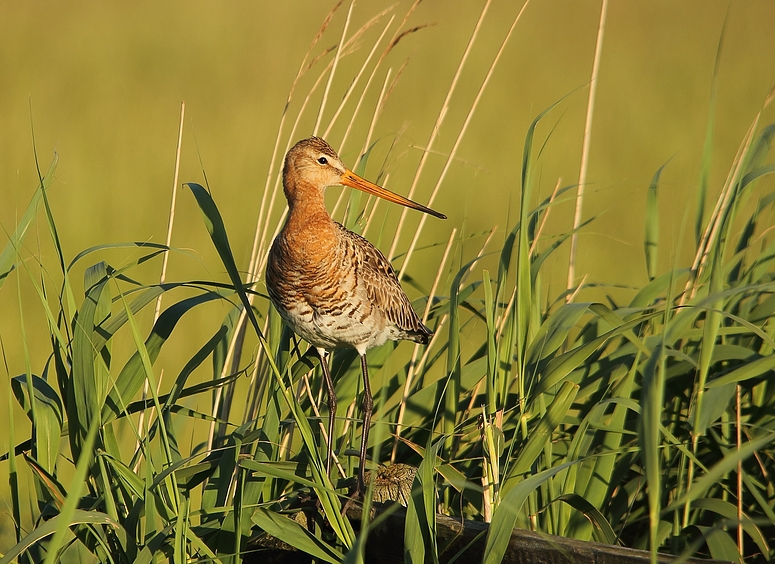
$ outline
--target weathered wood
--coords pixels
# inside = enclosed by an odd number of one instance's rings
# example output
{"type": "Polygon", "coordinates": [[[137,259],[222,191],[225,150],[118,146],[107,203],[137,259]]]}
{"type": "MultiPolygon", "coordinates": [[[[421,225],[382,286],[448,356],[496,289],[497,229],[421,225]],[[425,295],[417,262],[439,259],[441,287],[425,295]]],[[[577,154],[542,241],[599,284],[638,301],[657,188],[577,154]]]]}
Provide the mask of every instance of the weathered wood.
{"type": "MultiPolygon", "coordinates": [[[[645,551],[536,533],[521,529],[514,529],[502,563],[507,564],[649,564],[649,553],[645,551]]],[[[440,556],[440,562],[447,562],[470,543],[468,549],[455,561],[460,564],[481,563],[486,545],[486,535],[489,525],[483,522],[458,520],[437,514],[437,545],[445,550],[440,556]]],[[[375,564],[396,564],[404,561],[403,543],[405,512],[401,509],[389,516],[383,524],[369,534],[366,549],[366,561],[375,564]]],[[[696,564],[721,563],[719,561],[691,559],[687,563],[696,564]]],[[[359,509],[355,508],[347,514],[354,521],[360,519],[359,509]]],[[[671,562],[675,557],[664,555],[659,558],[660,564],[671,562]]]]}
{"type": "MultiPolygon", "coordinates": [[[[503,560],[503,564],[649,564],[649,552],[639,550],[542,534],[515,528],[503,560]]],[[[443,552],[438,556],[441,563],[448,562],[464,548],[468,547],[454,562],[461,564],[481,564],[486,544],[486,535],[489,525],[483,522],[459,520],[437,514],[437,544],[443,552]]],[[[371,564],[399,564],[404,562],[404,534],[405,510],[393,508],[380,524],[370,532],[367,540],[365,560],[371,564]]],[[[245,557],[245,562],[301,563],[311,561],[298,553],[289,552],[282,556],[275,544],[274,550],[267,551],[268,545],[258,542],[263,545],[263,550],[245,557]]],[[[346,513],[358,531],[361,517],[361,508],[353,504],[346,513]]],[[[687,564],[722,564],[719,560],[688,559],[687,564]]],[[[660,554],[659,564],[667,564],[676,557],[660,554]]],[[[374,518],[384,510],[376,509],[374,518]]]]}
{"type": "MultiPolygon", "coordinates": [[[[405,508],[379,502],[395,501],[404,507],[411,494],[411,488],[417,469],[403,463],[392,466],[380,467],[373,473],[373,489],[375,505],[372,521],[381,516],[380,523],[371,530],[367,539],[365,561],[371,564],[399,564],[404,562],[405,508]]],[[[506,564],[650,564],[649,552],[617,546],[583,541],[537,533],[516,528],[512,533],[508,548],[502,562],[506,564]]],[[[440,551],[439,560],[442,564],[457,556],[455,563],[466,564],[481,563],[486,545],[487,523],[463,520],[436,515],[436,540],[440,551]]],[[[311,561],[311,557],[293,551],[292,547],[264,535],[250,545],[259,551],[245,557],[244,562],[260,562],[264,564],[305,564],[311,561]]],[[[360,527],[362,509],[359,504],[347,504],[347,516],[357,531],[360,527]]],[[[308,521],[321,521],[313,516],[298,512],[293,519],[305,526],[308,521]]],[[[688,559],[687,564],[723,564],[716,560],[688,559]]],[[[318,512],[314,502],[310,497],[306,504],[306,512],[318,512]]],[[[659,564],[666,564],[675,559],[671,555],[660,555],[659,564]]],[[[372,472],[367,472],[367,484],[372,481],[372,472]]]]}

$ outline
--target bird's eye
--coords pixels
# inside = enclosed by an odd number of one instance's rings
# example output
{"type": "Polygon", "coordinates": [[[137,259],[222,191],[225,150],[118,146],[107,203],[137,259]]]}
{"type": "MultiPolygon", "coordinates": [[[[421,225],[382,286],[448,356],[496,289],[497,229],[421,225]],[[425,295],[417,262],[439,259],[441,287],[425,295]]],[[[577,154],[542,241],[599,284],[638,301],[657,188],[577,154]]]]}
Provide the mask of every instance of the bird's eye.
{"type": "Polygon", "coordinates": [[[318,158],[317,161],[319,164],[324,165],[328,164],[328,161],[326,157],[324,156],[322,156],[318,158]]]}

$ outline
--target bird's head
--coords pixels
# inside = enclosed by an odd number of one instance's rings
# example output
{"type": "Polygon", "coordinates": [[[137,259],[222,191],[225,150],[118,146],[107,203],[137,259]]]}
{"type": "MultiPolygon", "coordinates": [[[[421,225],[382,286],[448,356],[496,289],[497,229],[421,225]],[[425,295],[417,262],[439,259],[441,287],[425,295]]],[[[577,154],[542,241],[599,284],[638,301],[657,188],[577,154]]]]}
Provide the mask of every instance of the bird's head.
{"type": "Polygon", "coordinates": [[[312,137],[300,141],[289,150],[286,156],[283,172],[283,181],[287,199],[291,202],[298,196],[297,191],[300,185],[318,190],[321,194],[326,187],[333,185],[342,185],[354,188],[404,206],[444,219],[446,216],[368,181],[347,168],[333,149],[324,139],[312,137]]]}

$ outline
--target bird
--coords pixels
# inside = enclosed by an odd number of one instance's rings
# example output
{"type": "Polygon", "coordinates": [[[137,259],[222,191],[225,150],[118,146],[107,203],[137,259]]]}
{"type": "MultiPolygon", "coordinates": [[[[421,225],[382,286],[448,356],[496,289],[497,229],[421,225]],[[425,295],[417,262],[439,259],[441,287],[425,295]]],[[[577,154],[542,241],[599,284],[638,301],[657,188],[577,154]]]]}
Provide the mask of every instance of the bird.
{"type": "Polygon", "coordinates": [[[326,474],[330,475],[337,400],[327,358],[333,349],[354,348],[360,357],[363,380],[363,425],[355,496],[363,492],[366,453],[373,406],[366,357],[367,351],[388,341],[408,340],[427,345],[433,333],[414,311],[389,260],[365,238],[349,230],[331,218],[324,204],[324,189],[335,184],[357,189],[395,203],[444,219],[445,215],[390,191],[359,176],[346,167],[332,147],[322,138],[313,136],[296,143],[286,154],[283,169],[283,188],[289,209],[284,225],[274,240],[268,255],[265,281],[271,303],[291,330],[314,347],[320,359],[326,388],[329,412],[327,445],[326,474]]]}

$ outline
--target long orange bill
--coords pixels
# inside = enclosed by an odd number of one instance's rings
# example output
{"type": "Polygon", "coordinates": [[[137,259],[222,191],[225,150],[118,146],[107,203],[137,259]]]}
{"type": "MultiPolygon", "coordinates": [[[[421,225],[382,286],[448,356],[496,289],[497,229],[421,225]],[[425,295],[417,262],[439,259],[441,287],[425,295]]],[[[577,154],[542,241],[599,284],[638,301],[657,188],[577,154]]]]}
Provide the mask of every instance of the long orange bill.
{"type": "Polygon", "coordinates": [[[357,189],[384,199],[431,215],[441,219],[446,219],[446,216],[429,208],[390,191],[366,180],[350,170],[346,170],[341,179],[341,184],[353,188],[357,189]]]}

